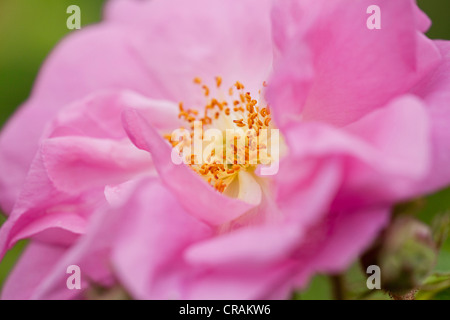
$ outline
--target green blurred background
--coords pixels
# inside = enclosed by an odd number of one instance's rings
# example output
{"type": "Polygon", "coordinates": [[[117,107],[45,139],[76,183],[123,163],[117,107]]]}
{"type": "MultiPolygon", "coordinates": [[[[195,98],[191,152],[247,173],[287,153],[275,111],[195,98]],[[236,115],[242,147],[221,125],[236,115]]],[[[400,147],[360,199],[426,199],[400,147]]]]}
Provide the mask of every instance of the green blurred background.
{"type": "MultiPolygon", "coordinates": [[[[34,81],[41,65],[46,57],[59,40],[72,31],[67,29],[66,21],[69,16],[66,12],[67,6],[75,4],[81,8],[81,16],[82,26],[97,22],[101,19],[104,0],[0,0],[0,128],[21,103],[25,101],[29,95],[34,81]]],[[[450,39],[450,0],[418,0],[419,5],[430,17],[433,21],[433,25],[428,34],[430,38],[441,39],[450,39]]],[[[319,276],[313,281],[309,290],[302,294],[301,298],[325,299],[330,298],[328,280],[319,276]]],[[[4,280],[26,243],[21,241],[14,249],[10,251],[0,265],[0,288],[4,280]]],[[[426,216],[427,210],[446,210],[450,208],[450,192],[447,190],[431,198],[423,214],[426,216]]],[[[450,271],[450,245],[446,244],[447,250],[440,256],[437,268],[446,271],[450,271]]],[[[348,276],[355,281],[364,281],[355,270],[348,276]]],[[[5,220],[0,214],[0,224],[5,220]]]]}

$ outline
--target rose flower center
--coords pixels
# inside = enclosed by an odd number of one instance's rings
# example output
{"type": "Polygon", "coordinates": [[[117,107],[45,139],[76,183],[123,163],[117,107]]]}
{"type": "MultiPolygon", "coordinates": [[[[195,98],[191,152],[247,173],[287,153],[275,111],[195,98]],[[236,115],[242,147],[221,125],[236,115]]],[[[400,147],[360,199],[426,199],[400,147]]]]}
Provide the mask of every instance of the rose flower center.
{"type": "Polygon", "coordinates": [[[213,97],[213,91],[198,78],[194,78],[194,83],[202,88],[206,102],[202,109],[186,108],[182,102],[179,103],[179,118],[186,122],[186,127],[179,128],[176,133],[164,136],[172,145],[186,164],[219,192],[233,196],[233,189],[240,189],[231,187],[236,180],[247,179],[248,174],[258,181],[255,171],[259,165],[269,165],[274,161],[278,160],[279,137],[278,132],[272,125],[269,107],[263,101],[260,89],[258,100],[254,98],[250,92],[246,91],[244,85],[238,81],[225,92],[221,89],[222,85],[222,77],[216,77],[214,92],[218,94],[213,97]]]}

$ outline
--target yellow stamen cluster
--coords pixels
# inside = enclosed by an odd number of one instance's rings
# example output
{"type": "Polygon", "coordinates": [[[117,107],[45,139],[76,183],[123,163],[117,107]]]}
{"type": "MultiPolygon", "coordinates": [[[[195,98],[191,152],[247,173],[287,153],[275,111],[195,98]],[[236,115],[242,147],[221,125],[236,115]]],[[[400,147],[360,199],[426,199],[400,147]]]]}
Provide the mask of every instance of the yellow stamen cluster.
{"type": "MultiPolygon", "coordinates": [[[[267,149],[267,145],[258,142],[258,138],[262,129],[269,129],[271,121],[270,110],[267,106],[260,108],[257,100],[253,99],[250,92],[246,92],[243,84],[238,81],[228,89],[227,95],[222,94],[222,99],[211,97],[212,90],[199,78],[195,78],[194,83],[200,86],[207,101],[202,112],[194,109],[187,109],[181,101],[179,105],[179,117],[189,124],[191,139],[194,135],[194,122],[200,121],[203,130],[210,128],[226,129],[242,129],[245,133],[245,137],[234,136],[233,143],[223,148],[222,158],[215,154],[215,150],[207,157],[206,163],[198,164],[196,157],[193,153],[186,159],[192,169],[199,174],[212,186],[219,192],[223,192],[240,170],[254,170],[261,161],[261,150],[267,149]],[[245,138],[244,148],[239,148],[237,139],[245,138]],[[250,154],[256,154],[256,164],[250,162],[250,154]],[[244,154],[246,159],[240,159],[238,154],[244,154]],[[226,123],[226,128],[219,124],[226,123]]],[[[216,90],[221,93],[222,77],[215,77],[216,90]]],[[[180,142],[171,140],[171,135],[164,136],[175,148],[180,142]]],[[[183,145],[188,145],[192,141],[183,141],[183,145]]]]}

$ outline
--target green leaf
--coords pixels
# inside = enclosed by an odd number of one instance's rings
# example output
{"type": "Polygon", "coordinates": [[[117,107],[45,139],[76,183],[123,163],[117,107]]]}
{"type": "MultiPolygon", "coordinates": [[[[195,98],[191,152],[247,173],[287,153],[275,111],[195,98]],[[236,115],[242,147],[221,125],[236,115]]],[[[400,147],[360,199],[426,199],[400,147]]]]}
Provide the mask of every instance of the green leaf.
{"type": "Polygon", "coordinates": [[[417,294],[416,299],[419,300],[450,300],[450,273],[435,273],[427,279],[422,287],[417,294]]]}

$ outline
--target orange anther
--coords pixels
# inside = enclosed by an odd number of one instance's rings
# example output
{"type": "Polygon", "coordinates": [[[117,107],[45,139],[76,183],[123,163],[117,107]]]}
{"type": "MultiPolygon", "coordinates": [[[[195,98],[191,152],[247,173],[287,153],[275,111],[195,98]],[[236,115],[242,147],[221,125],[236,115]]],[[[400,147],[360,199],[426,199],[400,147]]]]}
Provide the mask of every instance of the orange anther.
{"type": "Polygon", "coordinates": [[[210,91],[208,87],[209,86],[203,85],[202,88],[203,88],[205,92],[204,91],[205,96],[209,96],[210,91]]]}
{"type": "Polygon", "coordinates": [[[222,82],[222,78],[219,76],[215,78],[216,80],[216,86],[219,88],[221,86],[222,82]]]}
{"type": "Polygon", "coordinates": [[[266,108],[262,108],[260,112],[261,116],[265,117],[267,114],[267,109],[266,108]]]}

